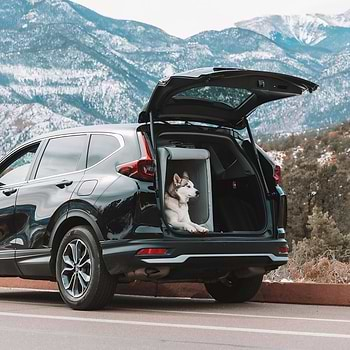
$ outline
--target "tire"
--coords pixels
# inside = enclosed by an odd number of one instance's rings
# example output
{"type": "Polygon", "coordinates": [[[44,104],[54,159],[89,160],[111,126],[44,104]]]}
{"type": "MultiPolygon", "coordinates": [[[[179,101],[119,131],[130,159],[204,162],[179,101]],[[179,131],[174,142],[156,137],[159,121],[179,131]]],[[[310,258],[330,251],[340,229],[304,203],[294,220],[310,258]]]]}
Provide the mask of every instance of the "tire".
{"type": "Polygon", "coordinates": [[[73,309],[80,310],[94,310],[102,308],[111,302],[116,288],[116,279],[111,276],[106,269],[102,257],[101,250],[92,230],[89,226],[76,226],[69,230],[63,238],[58,250],[56,260],[56,278],[61,296],[65,303],[73,309]]]}
{"type": "Polygon", "coordinates": [[[214,283],[205,283],[206,291],[217,301],[223,303],[240,303],[248,301],[254,297],[260,288],[262,283],[263,275],[259,275],[247,278],[238,278],[231,274],[223,281],[219,281],[214,283]]]}

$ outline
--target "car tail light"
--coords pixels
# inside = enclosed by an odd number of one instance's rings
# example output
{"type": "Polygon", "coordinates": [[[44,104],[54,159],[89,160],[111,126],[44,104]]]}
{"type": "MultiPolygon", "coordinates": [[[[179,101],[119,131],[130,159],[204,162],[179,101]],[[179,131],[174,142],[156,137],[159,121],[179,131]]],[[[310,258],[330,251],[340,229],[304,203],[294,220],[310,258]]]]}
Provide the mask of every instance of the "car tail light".
{"type": "Polygon", "coordinates": [[[153,181],[154,177],[154,161],[151,159],[139,159],[141,160],[132,161],[134,162],[125,163],[117,167],[117,171],[122,174],[130,177],[145,181],[153,181]]]}
{"type": "Polygon", "coordinates": [[[282,174],[281,167],[279,165],[275,165],[273,177],[275,181],[276,185],[280,185],[282,181],[282,174]]]}
{"type": "Polygon", "coordinates": [[[288,254],[289,250],[289,247],[287,246],[282,246],[278,248],[278,253],[281,254],[288,254]]]}
{"type": "Polygon", "coordinates": [[[153,181],[155,174],[155,165],[149,146],[145,137],[142,133],[138,133],[139,145],[140,143],[142,157],[140,159],[117,166],[117,171],[122,174],[130,177],[144,181],[153,181]]]}
{"type": "Polygon", "coordinates": [[[140,250],[135,254],[138,255],[163,255],[167,254],[167,249],[163,248],[145,248],[140,250]]]}

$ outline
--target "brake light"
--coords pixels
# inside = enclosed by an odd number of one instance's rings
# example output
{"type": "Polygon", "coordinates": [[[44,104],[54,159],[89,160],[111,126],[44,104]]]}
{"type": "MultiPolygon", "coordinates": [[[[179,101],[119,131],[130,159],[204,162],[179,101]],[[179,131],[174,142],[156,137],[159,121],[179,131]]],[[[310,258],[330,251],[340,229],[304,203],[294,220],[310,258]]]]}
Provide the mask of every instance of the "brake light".
{"type": "Polygon", "coordinates": [[[142,157],[138,160],[122,164],[117,167],[117,171],[122,174],[130,177],[144,181],[153,181],[155,174],[155,164],[149,146],[145,137],[142,133],[138,133],[138,137],[141,150],[142,157]]]}
{"type": "Polygon", "coordinates": [[[280,185],[282,181],[282,174],[281,167],[279,165],[275,165],[273,177],[275,181],[276,185],[280,185]]]}
{"type": "Polygon", "coordinates": [[[140,250],[139,250],[136,255],[163,255],[167,254],[167,249],[163,248],[145,248],[140,250]]]}
{"type": "Polygon", "coordinates": [[[278,253],[281,254],[288,254],[289,250],[289,248],[286,244],[286,246],[282,246],[278,248],[278,253]]]}
{"type": "Polygon", "coordinates": [[[151,159],[141,159],[135,161],[123,164],[117,167],[117,171],[122,174],[133,178],[145,181],[153,181],[154,177],[154,161],[151,159]]]}

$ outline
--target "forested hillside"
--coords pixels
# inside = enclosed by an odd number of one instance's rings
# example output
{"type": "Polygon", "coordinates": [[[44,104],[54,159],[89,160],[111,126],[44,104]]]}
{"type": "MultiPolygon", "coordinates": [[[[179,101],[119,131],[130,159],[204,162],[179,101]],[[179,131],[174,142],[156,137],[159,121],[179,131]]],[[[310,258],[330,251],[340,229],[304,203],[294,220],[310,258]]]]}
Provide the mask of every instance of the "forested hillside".
{"type": "MultiPolygon", "coordinates": [[[[263,147],[281,163],[283,168],[283,186],[288,195],[288,239],[293,250],[291,263],[295,264],[294,268],[307,275],[307,270],[312,270],[311,279],[325,278],[334,281],[350,283],[350,270],[348,265],[350,258],[350,121],[335,128],[311,133],[295,135],[265,143],[263,147]],[[331,276],[328,270],[335,263],[343,272],[336,271],[331,276]]],[[[293,272],[284,277],[293,278],[293,272]]]]}
{"type": "Polygon", "coordinates": [[[259,135],[292,132],[298,132],[327,126],[350,119],[350,13],[346,12],[337,16],[316,15],[285,17],[278,16],[258,18],[236,24],[232,23],[233,27],[218,31],[205,31],[185,39],[174,37],[156,27],[144,23],[107,18],[69,0],[0,0],[0,121],[3,126],[0,130],[0,155],[4,154],[23,141],[48,131],[81,125],[108,123],[123,123],[137,121],[138,114],[150,96],[158,80],[173,73],[201,67],[218,66],[270,71],[294,75],[313,81],[321,87],[314,93],[268,104],[256,110],[250,118],[251,124],[259,135]]]}

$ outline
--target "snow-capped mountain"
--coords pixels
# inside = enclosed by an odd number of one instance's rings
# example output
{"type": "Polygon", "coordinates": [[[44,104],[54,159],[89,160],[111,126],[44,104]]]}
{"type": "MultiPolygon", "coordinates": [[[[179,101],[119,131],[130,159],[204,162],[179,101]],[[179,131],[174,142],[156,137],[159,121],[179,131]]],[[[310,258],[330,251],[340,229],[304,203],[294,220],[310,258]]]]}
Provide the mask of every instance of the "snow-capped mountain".
{"type": "Polygon", "coordinates": [[[272,40],[279,39],[278,37],[282,36],[284,40],[288,39],[297,41],[300,43],[308,45],[315,45],[321,41],[326,37],[326,28],[329,26],[327,21],[315,15],[307,15],[297,16],[299,15],[285,16],[273,15],[273,16],[253,18],[253,19],[236,23],[237,27],[252,30],[272,39],[272,40]]]}
{"type": "Polygon", "coordinates": [[[276,16],[255,19],[222,31],[206,31],[186,39],[176,38],[153,26],[134,21],[116,20],[104,17],[84,7],[67,0],[0,0],[0,111],[0,154],[30,137],[50,130],[84,124],[129,122],[137,120],[138,113],[149,97],[155,84],[161,77],[180,71],[207,66],[227,66],[274,71],[301,76],[319,83],[321,87],[315,94],[274,103],[260,109],[250,118],[258,132],[265,133],[300,131],[312,127],[319,127],[350,118],[350,42],[349,11],[338,16],[313,15],[312,20],[307,16],[287,20],[276,16]]]}
{"type": "Polygon", "coordinates": [[[330,16],[320,14],[316,15],[324,19],[328,24],[332,26],[345,27],[350,27],[350,8],[349,10],[341,14],[330,16]]]}
{"type": "Polygon", "coordinates": [[[318,46],[327,49],[326,45],[322,45],[322,42],[330,36],[341,35],[346,35],[349,43],[350,29],[350,10],[342,14],[332,16],[320,14],[292,15],[274,15],[254,18],[246,21],[237,22],[236,25],[239,28],[248,29],[261,34],[273,40],[286,45],[292,45],[298,43],[303,45],[318,46]]]}

